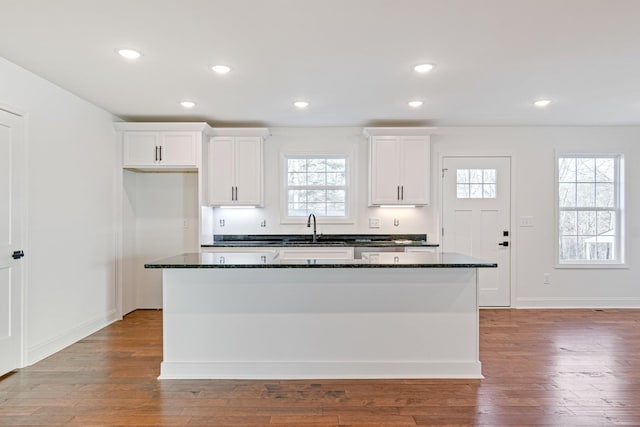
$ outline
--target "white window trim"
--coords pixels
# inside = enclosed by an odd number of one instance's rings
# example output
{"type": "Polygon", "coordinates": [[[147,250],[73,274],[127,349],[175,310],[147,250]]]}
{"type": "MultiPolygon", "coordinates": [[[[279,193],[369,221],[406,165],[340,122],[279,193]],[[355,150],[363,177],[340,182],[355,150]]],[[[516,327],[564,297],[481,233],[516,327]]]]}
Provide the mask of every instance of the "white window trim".
{"type": "Polygon", "coordinates": [[[287,181],[287,158],[294,156],[312,157],[315,156],[342,156],[346,158],[347,162],[347,175],[346,180],[347,194],[345,202],[346,213],[346,217],[317,217],[317,224],[353,224],[356,213],[355,195],[357,191],[355,178],[357,175],[357,158],[354,149],[336,150],[326,149],[328,150],[306,150],[302,151],[286,150],[280,152],[280,224],[306,224],[308,217],[288,216],[287,181]]]}
{"type": "Polygon", "coordinates": [[[624,154],[618,152],[614,153],[567,151],[560,152],[556,151],[554,168],[555,172],[554,179],[554,196],[555,216],[554,220],[555,238],[554,242],[555,252],[555,267],[559,269],[628,269],[628,248],[629,240],[626,234],[626,219],[628,216],[628,195],[624,188],[629,176],[624,163],[624,154]],[[612,261],[600,261],[596,260],[590,261],[575,260],[564,262],[560,262],[559,237],[560,239],[559,220],[560,216],[559,195],[559,159],[564,157],[575,158],[583,157],[586,158],[596,158],[600,157],[609,158],[617,157],[617,177],[618,183],[616,197],[618,214],[616,220],[618,229],[617,231],[619,236],[617,248],[619,255],[618,260],[612,261]]]}

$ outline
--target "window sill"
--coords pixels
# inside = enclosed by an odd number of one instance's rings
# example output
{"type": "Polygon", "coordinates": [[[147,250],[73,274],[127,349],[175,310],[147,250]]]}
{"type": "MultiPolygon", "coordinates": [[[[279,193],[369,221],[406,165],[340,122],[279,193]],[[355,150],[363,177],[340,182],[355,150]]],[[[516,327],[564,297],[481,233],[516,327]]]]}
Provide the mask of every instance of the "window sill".
{"type": "Polygon", "coordinates": [[[583,269],[587,270],[592,269],[628,269],[631,267],[626,263],[561,263],[556,263],[556,269],[583,269]]]}

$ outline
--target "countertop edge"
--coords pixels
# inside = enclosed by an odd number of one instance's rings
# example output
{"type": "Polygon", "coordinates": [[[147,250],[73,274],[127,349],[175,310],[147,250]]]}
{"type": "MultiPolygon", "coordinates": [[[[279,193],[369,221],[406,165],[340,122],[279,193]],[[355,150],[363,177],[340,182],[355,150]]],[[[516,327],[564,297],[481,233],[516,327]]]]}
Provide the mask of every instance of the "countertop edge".
{"type": "Polygon", "coordinates": [[[497,268],[497,264],[396,264],[317,264],[310,263],[306,264],[257,264],[235,265],[228,264],[206,265],[192,265],[170,264],[145,264],[144,267],[150,269],[242,269],[273,268],[286,269],[295,268],[329,268],[338,269],[343,268],[347,269],[358,268],[402,268],[406,269],[415,268],[497,268]]]}

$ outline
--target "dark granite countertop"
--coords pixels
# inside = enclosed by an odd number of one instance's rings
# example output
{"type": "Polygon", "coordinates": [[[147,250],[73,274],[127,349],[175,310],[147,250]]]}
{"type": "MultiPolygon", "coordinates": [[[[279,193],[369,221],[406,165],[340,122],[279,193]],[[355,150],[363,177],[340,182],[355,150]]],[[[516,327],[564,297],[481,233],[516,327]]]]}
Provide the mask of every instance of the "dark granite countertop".
{"type": "Polygon", "coordinates": [[[366,259],[341,260],[313,259],[302,260],[298,259],[280,259],[277,254],[254,253],[247,252],[243,253],[186,253],[145,264],[145,268],[284,268],[496,268],[497,264],[460,254],[454,253],[370,253],[366,259]]]}
{"type": "Polygon", "coordinates": [[[319,234],[316,242],[312,242],[312,235],[302,235],[215,235],[213,244],[201,245],[201,247],[264,247],[281,246],[292,247],[301,246],[306,247],[310,246],[315,247],[333,246],[362,247],[436,247],[440,245],[427,241],[427,234],[392,234],[388,235],[364,234],[339,234],[327,235],[319,234]]]}

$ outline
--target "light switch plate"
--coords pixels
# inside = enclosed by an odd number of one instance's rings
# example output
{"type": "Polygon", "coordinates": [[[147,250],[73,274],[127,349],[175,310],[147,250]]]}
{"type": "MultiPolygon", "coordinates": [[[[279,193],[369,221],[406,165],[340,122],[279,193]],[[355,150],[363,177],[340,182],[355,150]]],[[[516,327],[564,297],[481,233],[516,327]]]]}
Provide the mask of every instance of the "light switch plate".
{"type": "Polygon", "coordinates": [[[519,223],[520,227],[534,227],[534,217],[532,216],[521,216],[519,220],[519,223]]]}
{"type": "Polygon", "coordinates": [[[369,218],[369,228],[380,228],[381,224],[381,222],[380,218],[379,218],[371,217],[373,218],[369,218]]]}

